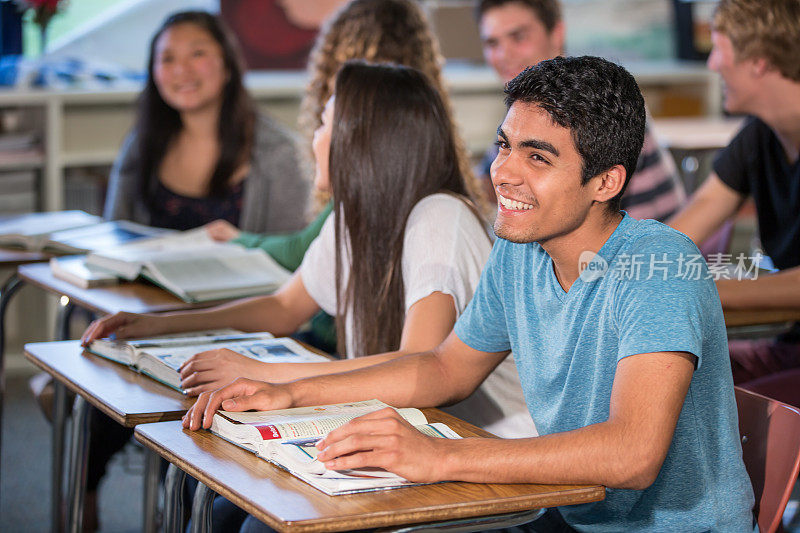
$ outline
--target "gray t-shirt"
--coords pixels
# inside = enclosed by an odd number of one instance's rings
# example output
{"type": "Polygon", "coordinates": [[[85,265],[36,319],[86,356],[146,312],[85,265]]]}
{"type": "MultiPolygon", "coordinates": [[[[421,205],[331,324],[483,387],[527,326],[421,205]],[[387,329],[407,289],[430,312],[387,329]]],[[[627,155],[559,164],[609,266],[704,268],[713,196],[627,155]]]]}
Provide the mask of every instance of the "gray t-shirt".
{"type": "Polygon", "coordinates": [[[697,357],[697,365],[665,460],[656,481],[645,490],[608,489],[605,501],[558,508],[566,521],[575,529],[590,531],[706,531],[737,532],[754,530],[753,493],[742,459],[737,416],[723,316],[719,296],[700,253],[687,237],[653,220],[637,221],[626,215],[591,264],[566,293],[555,277],[551,258],[538,243],[517,244],[498,238],[473,299],[454,327],[459,338],[474,349],[489,352],[514,351],[527,405],[541,435],[570,431],[607,420],[617,363],[626,357],[665,351],[689,352],[697,357]]]}

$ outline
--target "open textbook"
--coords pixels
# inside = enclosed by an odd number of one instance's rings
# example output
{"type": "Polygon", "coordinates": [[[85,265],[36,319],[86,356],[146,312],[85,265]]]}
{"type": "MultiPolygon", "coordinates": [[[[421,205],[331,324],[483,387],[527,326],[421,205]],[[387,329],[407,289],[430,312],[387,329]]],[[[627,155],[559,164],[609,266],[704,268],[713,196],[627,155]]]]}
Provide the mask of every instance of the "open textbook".
{"type": "Polygon", "coordinates": [[[232,329],[209,330],[152,338],[120,340],[104,339],[94,340],[87,349],[92,353],[129,366],[167,385],[180,391],[180,377],[178,370],[183,363],[196,353],[221,348],[226,348],[248,357],[270,363],[283,362],[324,362],[330,360],[324,356],[312,352],[290,338],[275,338],[268,332],[252,333],[245,333],[232,329]]]}
{"type": "Polygon", "coordinates": [[[200,302],[268,293],[275,290],[288,280],[291,274],[261,249],[247,249],[235,244],[214,242],[203,228],[157,238],[148,239],[106,250],[90,253],[86,259],[86,265],[112,272],[123,279],[132,280],[140,276],[162,287],[187,302],[200,302]]]}
{"type": "MultiPolygon", "coordinates": [[[[317,450],[314,444],[328,433],[355,418],[390,406],[378,400],[269,411],[241,412],[219,411],[214,415],[210,431],[231,442],[255,453],[260,457],[284,469],[316,488],[330,495],[395,488],[417,484],[385,470],[376,468],[335,471],[328,470],[316,459],[317,450]]],[[[417,409],[403,408],[395,410],[418,430],[430,436],[455,439],[461,437],[445,424],[437,423],[429,424],[423,413],[417,409]]]]}
{"type": "Polygon", "coordinates": [[[50,243],[50,235],[57,231],[77,228],[99,223],[101,219],[81,211],[73,210],[56,212],[34,213],[12,217],[0,221],[0,246],[9,246],[18,247],[33,251],[43,251],[50,243]]]}
{"type": "Polygon", "coordinates": [[[63,254],[75,254],[117,246],[139,239],[164,235],[171,231],[125,221],[103,222],[100,218],[81,211],[62,211],[56,212],[33,213],[0,221],[0,246],[18,247],[33,251],[42,251],[63,254]]]}

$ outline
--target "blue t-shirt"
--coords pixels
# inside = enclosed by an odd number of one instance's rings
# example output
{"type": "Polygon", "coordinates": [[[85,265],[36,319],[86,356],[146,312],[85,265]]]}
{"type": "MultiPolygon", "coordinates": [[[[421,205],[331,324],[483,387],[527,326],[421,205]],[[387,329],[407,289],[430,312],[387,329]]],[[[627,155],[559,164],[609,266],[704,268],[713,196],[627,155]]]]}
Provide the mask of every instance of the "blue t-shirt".
{"type": "Polygon", "coordinates": [[[638,221],[626,215],[595,257],[567,292],[558,284],[550,257],[538,243],[519,244],[497,239],[474,297],[454,328],[459,338],[472,348],[487,352],[513,350],[528,408],[541,435],[569,431],[608,420],[612,386],[618,361],[636,354],[666,351],[685,351],[697,356],[697,363],[666,459],[655,482],[646,490],[608,489],[605,501],[558,508],[564,518],[574,529],[592,531],[754,531],[753,492],[742,459],[737,416],[723,316],[719,296],[700,253],[687,237],[653,220],[638,221]]]}

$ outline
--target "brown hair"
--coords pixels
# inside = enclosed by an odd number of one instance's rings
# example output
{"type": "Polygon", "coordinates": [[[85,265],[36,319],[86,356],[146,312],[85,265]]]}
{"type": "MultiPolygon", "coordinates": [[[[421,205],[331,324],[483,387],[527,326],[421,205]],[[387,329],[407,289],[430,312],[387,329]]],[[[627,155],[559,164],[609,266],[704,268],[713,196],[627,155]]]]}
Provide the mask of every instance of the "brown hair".
{"type": "Polygon", "coordinates": [[[559,0],[482,0],[477,3],[475,11],[477,20],[480,21],[483,16],[488,10],[509,4],[516,3],[528,8],[534,12],[547,31],[551,32],[554,28],[562,19],[562,14],[559,0]]]}
{"type": "MultiPolygon", "coordinates": [[[[333,92],[334,79],[340,67],[348,60],[361,59],[371,62],[396,63],[414,68],[425,74],[440,93],[445,104],[447,120],[453,123],[448,94],[441,71],[444,60],[435,37],[421,8],[412,0],[353,0],[338,10],[324,25],[311,52],[308,66],[309,80],[300,110],[299,125],[309,144],[314,132],[321,123],[321,114],[325,104],[333,92]]],[[[460,169],[468,184],[468,188],[476,198],[481,198],[479,185],[474,177],[467,152],[461,139],[456,133],[456,144],[460,169]]]]}
{"type": "Polygon", "coordinates": [[[208,195],[221,196],[228,190],[230,177],[249,155],[252,144],[255,118],[255,107],[242,82],[243,65],[237,41],[231,32],[218,17],[203,11],[184,11],[172,14],[163,23],[152,38],[149,49],[147,82],[139,97],[135,130],[137,131],[139,162],[139,189],[148,208],[153,195],[153,190],[157,183],[157,172],[169,145],[182,128],[180,114],[164,101],[155,85],[153,72],[155,59],[155,51],[158,40],[164,32],[176,25],[191,24],[209,33],[221,48],[224,66],[229,75],[223,90],[223,97],[220,115],[225,120],[219,120],[218,135],[220,154],[208,185],[208,195]]]}
{"type": "Polygon", "coordinates": [[[713,30],[723,34],[731,40],[738,59],[764,58],[785,77],[796,82],[800,82],[800,0],[721,0],[716,8],[713,24],[713,30]]]}
{"type": "Polygon", "coordinates": [[[454,133],[447,109],[441,95],[424,74],[408,67],[370,64],[360,61],[349,61],[343,66],[335,81],[335,100],[330,153],[330,178],[333,195],[336,254],[337,333],[340,353],[344,353],[345,323],[348,310],[353,314],[352,346],[358,356],[396,350],[399,346],[405,317],[405,303],[402,262],[405,227],[410,212],[421,199],[438,192],[448,192],[459,195],[470,205],[468,192],[459,165],[454,133]],[[347,285],[343,287],[341,267],[349,259],[351,266],[347,285]],[[343,235],[345,227],[348,239],[343,235]]]}

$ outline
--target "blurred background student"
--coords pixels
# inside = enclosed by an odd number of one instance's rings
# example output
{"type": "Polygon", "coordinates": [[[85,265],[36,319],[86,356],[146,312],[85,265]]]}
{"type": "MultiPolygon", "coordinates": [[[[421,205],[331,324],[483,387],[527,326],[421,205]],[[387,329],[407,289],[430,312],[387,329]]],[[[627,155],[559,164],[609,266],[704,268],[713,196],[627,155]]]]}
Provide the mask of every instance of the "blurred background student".
{"type": "Polygon", "coordinates": [[[220,218],[250,231],[285,231],[303,227],[308,183],[303,177],[292,136],[268,116],[258,113],[242,82],[242,64],[234,37],[216,16],[200,11],[187,11],[174,14],[167,19],[151,41],[146,85],[140,96],[135,127],[126,139],[112,169],[104,214],[106,219],[128,219],[158,227],[187,230],[220,218]]]}
{"type": "MultiPolygon", "coordinates": [[[[217,219],[254,231],[283,231],[303,227],[309,184],[301,169],[295,141],[289,133],[268,116],[258,113],[242,82],[243,67],[235,38],[217,16],[201,11],[183,11],[169,16],[153,37],[150,46],[147,82],[139,98],[135,127],[126,139],[112,168],[104,214],[104,218],[131,220],[154,226],[180,230],[195,228],[217,219]]],[[[97,489],[109,461],[128,441],[132,432],[111,420],[95,408],[90,415],[92,425],[84,513],[84,526],[89,531],[97,528],[97,489]]]]}
{"type": "MultiPolygon", "coordinates": [[[[528,66],[564,54],[566,30],[559,0],[481,0],[476,3],[476,11],[485,60],[497,73],[505,84],[528,66]]],[[[685,203],[686,195],[671,156],[660,148],[651,130],[648,119],[644,145],[635,170],[622,197],[621,208],[635,218],[641,219],[650,218],[663,221],[675,213],[685,203]]],[[[497,154],[497,148],[493,147],[487,152],[478,170],[482,177],[487,197],[494,203],[495,194],[489,179],[489,169],[497,154]]]]}

